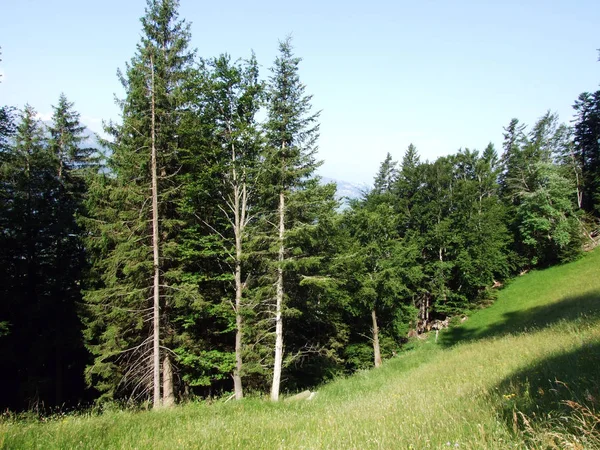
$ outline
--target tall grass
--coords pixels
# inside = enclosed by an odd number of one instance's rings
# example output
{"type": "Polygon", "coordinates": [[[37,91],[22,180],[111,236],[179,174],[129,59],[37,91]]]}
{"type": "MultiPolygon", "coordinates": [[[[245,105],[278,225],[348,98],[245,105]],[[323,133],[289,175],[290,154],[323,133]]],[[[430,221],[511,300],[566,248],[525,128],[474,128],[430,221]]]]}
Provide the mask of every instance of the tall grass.
{"type": "Polygon", "coordinates": [[[6,419],[0,424],[0,447],[53,449],[148,448],[285,448],[306,449],[433,448],[501,449],[512,448],[600,448],[598,437],[598,388],[600,384],[600,328],[600,251],[596,251],[571,264],[525,275],[501,291],[497,302],[489,308],[479,311],[459,327],[445,331],[436,344],[433,338],[415,341],[411,349],[386,362],[381,369],[362,372],[324,385],[312,401],[272,403],[260,398],[246,399],[242,402],[192,403],[157,412],[109,411],[97,416],[67,415],[42,424],[38,421],[6,419]]]}

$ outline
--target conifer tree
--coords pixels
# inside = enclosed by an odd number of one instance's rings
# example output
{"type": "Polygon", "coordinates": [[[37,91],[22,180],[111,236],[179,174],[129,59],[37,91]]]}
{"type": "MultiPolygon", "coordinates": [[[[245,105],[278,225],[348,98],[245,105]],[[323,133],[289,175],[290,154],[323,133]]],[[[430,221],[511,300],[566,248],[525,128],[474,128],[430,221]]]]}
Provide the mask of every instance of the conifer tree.
{"type": "Polygon", "coordinates": [[[0,176],[2,187],[1,230],[3,279],[0,321],[6,322],[8,335],[1,340],[0,357],[4,362],[11,362],[11,369],[6,372],[7,382],[19,387],[6,393],[6,405],[15,408],[27,408],[42,402],[54,404],[54,347],[56,332],[53,319],[56,283],[55,277],[56,257],[55,214],[57,183],[55,161],[46,144],[43,126],[36,118],[37,112],[27,104],[21,114],[12,145],[8,145],[3,149],[0,176]]]}
{"type": "Polygon", "coordinates": [[[233,277],[233,302],[230,298],[227,303],[232,305],[235,318],[235,366],[233,372],[235,399],[243,398],[242,374],[243,365],[244,311],[248,302],[244,301],[247,282],[247,274],[243,273],[248,257],[248,227],[256,211],[257,195],[262,139],[256,120],[256,114],[262,102],[263,92],[263,83],[258,80],[258,65],[254,55],[244,65],[238,62],[232,63],[228,55],[222,55],[209,62],[210,70],[204,96],[205,106],[204,115],[212,121],[211,129],[212,139],[207,155],[216,175],[212,180],[215,192],[212,202],[218,202],[219,215],[213,220],[209,216],[204,219],[211,229],[214,238],[221,237],[223,248],[232,249],[230,258],[224,261],[231,266],[233,277]],[[226,226],[220,228],[218,222],[225,220],[226,226]]]}
{"type": "Polygon", "coordinates": [[[411,143],[403,156],[402,162],[392,189],[395,199],[395,208],[396,212],[399,216],[400,235],[404,237],[415,227],[415,219],[412,212],[415,205],[415,199],[422,182],[420,173],[421,165],[419,154],[415,146],[411,143]]]}
{"type": "Polygon", "coordinates": [[[300,195],[304,189],[317,187],[314,183],[314,172],[320,163],[316,161],[315,157],[319,126],[317,121],[319,113],[311,113],[311,96],[305,94],[305,87],[300,81],[298,70],[301,59],[294,56],[290,37],[279,43],[279,53],[271,70],[272,74],[267,85],[268,105],[268,117],[266,125],[267,151],[266,160],[269,176],[265,183],[270,183],[270,188],[264,191],[266,203],[277,209],[276,219],[272,222],[276,223],[277,238],[276,243],[277,251],[275,307],[275,345],[273,377],[271,391],[271,400],[278,401],[284,353],[283,330],[283,314],[285,295],[284,289],[286,261],[289,257],[288,235],[292,229],[301,225],[301,217],[293,217],[294,197],[300,195]]]}
{"type": "Polygon", "coordinates": [[[392,155],[388,152],[385,160],[381,163],[379,171],[377,175],[374,180],[373,193],[378,194],[389,193],[396,178],[397,174],[397,162],[392,160],[392,155]]]}
{"type": "MultiPolygon", "coordinates": [[[[9,205],[11,200],[11,189],[9,180],[4,177],[5,166],[9,163],[10,141],[15,132],[14,109],[3,105],[0,109],[0,199],[1,205],[9,205]]],[[[6,213],[8,208],[4,207],[0,209],[0,237],[2,244],[2,248],[7,248],[4,244],[10,233],[11,226],[6,213]]],[[[6,299],[8,290],[12,276],[5,271],[0,276],[0,284],[3,286],[2,291],[6,293],[2,296],[6,299]]],[[[0,336],[8,334],[9,326],[10,325],[3,313],[0,317],[0,336]]],[[[6,263],[2,263],[3,267],[7,267],[6,263]]]]}
{"type": "Polygon", "coordinates": [[[576,113],[574,137],[575,145],[571,156],[573,168],[577,175],[581,175],[581,180],[577,179],[578,190],[581,194],[581,206],[596,217],[600,217],[600,90],[593,93],[581,93],[574,106],[576,113]]]}
{"type": "Polygon", "coordinates": [[[403,288],[398,272],[395,257],[400,250],[397,235],[396,216],[393,211],[393,205],[381,195],[374,192],[361,203],[356,203],[347,217],[349,227],[355,244],[347,249],[349,253],[345,263],[351,267],[348,271],[353,280],[354,288],[352,294],[355,298],[353,311],[357,315],[364,315],[363,309],[367,310],[371,320],[370,325],[374,367],[380,367],[382,363],[380,340],[381,319],[380,315],[386,309],[391,309],[400,296],[403,288]]]}
{"type": "Polygon", "coordinates": [[[148,0],[145,15],[141,20],[143,33],[135,55],[120,78],[127,95],[121,103],[123,124],[108,127],[114,138],[107,173],[99,177],[93,187],[89,203],[91,219],[88,224],[92,233],[88,245],[95,253],[94,262],[95,284],[87,291],[86,298],[89,309],[87,325],[88,346],[95,356],[95,362],[88,370],[88,378],[105,396],[114,397],[126,394],[133,398],[146,398],[150,392],[154,407],[173,404],[174,398],[172,353],[168,349],[175,346],[172,321],[178,308],[194,297],[196,288],[182,280],[175,256],[178,244],[178,232],[182,223],[177,212],[176,201],[182,193],[177,179],[181,168],[180,155],[185,145],[182,124],[190,101],[186,87],[191,77],[193,53],[188,48],[190,37],[189,25],[178,19],[178,2],[174,0],[148,0]]]}
{"type": "Polygon", "coordinates": [[[81,286],[86,266],[86,261],[82,239],[82,231],[77,219],[84,214],[84,201],[87,190],[88,173],[93,161],[92,155],[94,149],[82,147],[84,127],[79,121],[79,115],[74,109],[74,104],[68,101],[65,95],[61,93],[49,126],[48,150],[54,159],[55,173],[57,183],[54,202],[54,215],[55,219],[53,231],[55,261],[53,271],[54,286],[52,293],[54,301],[51,315],[54,325],[56,403],[61,404],[63,400],[63,392],[67,386],[71,392],[75,392],[74,381],[81,383],[84,365],[87,359],[87,353],[83,346],[80,322],[77,309],[82,300],[81,286]]]}
{"type": "Polygon", "coordinates": [[[478,151],[461,150],[454,157],[455,182],[453,187],[455,194],[452,228],[459,237],[459,246],[455,255],[456,261],[456,270],[452,282],[453,289],[457,291],[455,295],[463,298],[463,303],[467,308],[472,304],[485,299],[489,289],[496,280],[505,278],[509,275],[508,258],[507,260],[509,237],[505,224],[505,209],[498,197],[498,185],[499,161],[493,145],[489,144],[480,156],[478,151]]]}

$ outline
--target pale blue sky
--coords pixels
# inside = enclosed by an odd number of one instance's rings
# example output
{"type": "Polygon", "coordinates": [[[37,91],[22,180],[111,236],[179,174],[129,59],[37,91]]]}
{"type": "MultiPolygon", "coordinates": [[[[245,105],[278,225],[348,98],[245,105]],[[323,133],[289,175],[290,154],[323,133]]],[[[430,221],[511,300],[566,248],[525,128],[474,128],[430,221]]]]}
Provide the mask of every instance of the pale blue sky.
{"type": "MultiPolygon", "coordinates": [[[[297,56],[302,56],[301,75],[316,109],[322,109],[320,157],[326,161],[320,173],[343,180],[370,182],[387,151],[399,160],[410,142],[414,143],[424,159],[433,159],[465,147],[482,149],[490,141],[500,148],[503,128],[513,116],[530,125],[548,109],[558,112],[564,122],[572,119],[572,104],[580,92],[596,90],[600,81],[598,57],[600,6],[599,0],[505,1],[340,1],[312,0],[289,2],[263,0],[218,2],[181,0],[180,16],[192,23],[192,44],[204,58],[227,52],[234,57],[247,57],[254,48],[265,77],[277,50],[277,41],[292,33],[297,56]]],[[[63,91],[93,130],[100,130],[100,119],[118,118],[118,110],[113,101],[113,94],[123,95],[115,73],[134,53],[141,29],[139,19],[144,13],[145,0],[106,0],[93,2],[69,0],[0,0],[0,45],[2,49],[0,103],[21,106],[28,101],[45,117],[63,91]]]]}

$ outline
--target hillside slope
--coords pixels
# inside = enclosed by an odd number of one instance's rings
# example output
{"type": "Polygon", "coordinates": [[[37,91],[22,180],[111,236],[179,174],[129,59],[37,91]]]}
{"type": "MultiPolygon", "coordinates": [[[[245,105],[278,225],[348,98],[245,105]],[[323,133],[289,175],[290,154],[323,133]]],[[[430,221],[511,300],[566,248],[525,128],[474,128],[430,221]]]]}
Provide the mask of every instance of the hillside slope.
{"type": "Polygon", "coordinates": [[[272,403],[259,399],[247,399],[239,403],[192,404],[156,412],[106,412],[99,416],[76,415],[59,417],[43,423],[6,418],[0,425],[0,447],[5,448],[285,448],[356,448],[467,448],[471,449],[540,448],[598,448],[598,433],[586,435],[594,423],[593,407],[599,412],[600,383],[600,251],[596,250],[575,263],[528,274],[515,280],[501,292],[495,305],[478,312],[462,325],[445,331],[435,343],[434,336],[412,343],[412,349],[385,363],[381,369],[362,372],[323,386],[313,401],[272,403]]]}

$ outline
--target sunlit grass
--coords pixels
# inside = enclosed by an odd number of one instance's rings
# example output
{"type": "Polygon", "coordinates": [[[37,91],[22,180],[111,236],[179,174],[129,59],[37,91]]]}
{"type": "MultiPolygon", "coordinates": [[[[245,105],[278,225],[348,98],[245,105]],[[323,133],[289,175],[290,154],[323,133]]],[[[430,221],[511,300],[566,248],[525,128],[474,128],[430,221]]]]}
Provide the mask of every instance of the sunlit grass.
{"type": "MultiPolygon", "coordinates": [[[[600,251],[595,251],[576,263],[524,275],[505,288],[494,305],[475,314],[461,326],[442,334],[437,345],[432,337],[415,342],[412,349],[385,363],[381,369],[361,372],[322,387],[312,401],[272,403],[262,399],[247,399],[239,403],[194,403],[156,412],[112,411],[95,417],[72,415],[54,419],[47,422],[6,420],[0,424],[0,441],[2,448],[33,448],[48,449],[81,448],[91,449],[110,448],[292,448],[303,449],[434,448],[502,449],[511,448],[552,448],[553,442],[575,442],[579,440],[576,415],[565,416],[568,405],[560,402],[573,398],[589,410],[598,394],[593,388],[600,386],[600,285],[600,251]]],[[[593,441],[589,440],[581,448],[593,448],[593,441]]]]}

